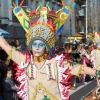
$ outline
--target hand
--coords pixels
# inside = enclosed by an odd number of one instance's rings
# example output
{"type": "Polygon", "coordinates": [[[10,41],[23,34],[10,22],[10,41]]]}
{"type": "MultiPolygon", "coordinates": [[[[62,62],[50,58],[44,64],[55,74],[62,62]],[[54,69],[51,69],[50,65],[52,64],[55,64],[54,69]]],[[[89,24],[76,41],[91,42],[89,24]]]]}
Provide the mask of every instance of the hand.
{"type": "Polygon", "coordinates": [[[81,73],[83,66],[80,64],[75,64],[72,68],[70,72],[72,74],[77,76],[78,78],[81,73]]]}
{"type": "Polygon", "coordinates": [[[19,91],[19,89],[16,85],[16,91],[19,91]]]}
{"type": "Polygon", "coordinates": [[[83,49],[81,50],[81,54],[79,55],[82,55],[80,56],[85,55],[86,51],[87,50],[83,49]]]}

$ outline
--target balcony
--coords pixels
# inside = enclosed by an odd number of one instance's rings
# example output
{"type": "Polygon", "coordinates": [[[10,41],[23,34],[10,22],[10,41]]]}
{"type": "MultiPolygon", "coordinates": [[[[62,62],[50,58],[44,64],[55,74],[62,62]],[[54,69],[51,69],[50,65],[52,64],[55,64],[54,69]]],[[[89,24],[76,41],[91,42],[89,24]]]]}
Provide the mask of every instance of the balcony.
{"type": "Polygon", "coordinates": [[[82,5],[83,4],[84,4],[86,0],[76,0],[74,1],[82,5]]]}
{"type": "Polygon", "coordinates": [[[78,11],[79,17],[85,17],[85,13],[84,9],[82,9],[78,11]]]}

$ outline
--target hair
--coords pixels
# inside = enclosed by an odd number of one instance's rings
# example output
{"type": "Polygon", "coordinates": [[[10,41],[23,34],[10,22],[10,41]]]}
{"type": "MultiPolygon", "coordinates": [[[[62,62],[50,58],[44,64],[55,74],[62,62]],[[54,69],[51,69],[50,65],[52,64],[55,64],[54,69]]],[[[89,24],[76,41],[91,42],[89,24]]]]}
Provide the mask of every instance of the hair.
{"type": "Polygon", "coordinates": [[[72,47],[73,52],[75,50],[77,50],[77,44],[73,44],[72,47]]]}
{"type": "Polygon", "coordinates": [[[6,76],[8,72],[8,71],[12,71],[12,73],[14,73],[13,69],[11,67],[7,67],[6,71],[5,72],[6,76]]]}
{"type": "Polygon", "coordinates": [[[65,43],[64,45],[65,49],[70,49],[72,47],[72,43],[65,43]]]}

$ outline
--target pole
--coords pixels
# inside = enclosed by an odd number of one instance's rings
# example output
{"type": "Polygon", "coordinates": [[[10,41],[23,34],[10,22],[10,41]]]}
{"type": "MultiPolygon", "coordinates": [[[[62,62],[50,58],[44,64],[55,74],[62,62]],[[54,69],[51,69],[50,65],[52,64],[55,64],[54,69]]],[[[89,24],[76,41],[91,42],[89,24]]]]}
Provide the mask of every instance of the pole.
{"type": "Polygon", "coordinates": [[[71,14],[70,16],[70,36],[72,36],[72,27],[71,22],[72,22],[71,18],[71,14]]]}
{"type": "Polygon", "coordinates": [[[97,1],[95,0],[95,17],[96,29],[97,31],[97,1]]]}
{"type": "Polygon", "coordinates": [[[87,39],[87,0],[86,1],[86,41],[87,39]]]}

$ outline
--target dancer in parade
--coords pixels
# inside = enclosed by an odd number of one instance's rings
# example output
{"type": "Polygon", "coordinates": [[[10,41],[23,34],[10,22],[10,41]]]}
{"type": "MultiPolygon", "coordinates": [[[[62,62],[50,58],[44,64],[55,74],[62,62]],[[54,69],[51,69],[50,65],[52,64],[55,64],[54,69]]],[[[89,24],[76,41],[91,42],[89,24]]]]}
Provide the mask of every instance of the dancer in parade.
{"type": "Polygon", "coordinates": [[[18,86],[19,90],[17,93],[19,97],[23,100],[69,100],[69,91],[71,87],[71,80],[70,80],[73,75],[79,76],[81,74],[87,74],[92,75],[94,76],[99,75],[97,70],[95,69],[89,68],[79,64],[73,64],[73,61],[71,56],[63,52],[58,53],[55,57],[53,53],[55,46],[55,44],[58,39],[58,36],[62,30],[65,22],[76,3],[72,3],[72,0],[68,0],[67,4],[66,4],[62,1],[63,8],[56,11],[55,7],[52,11],[49,7],[49,3],[48,1],[45,5],[41,2],[39,2],[39,7],[35,10],[33,6],[32,6],[31,10],[26,10],[30,13],[29,14],[28,16],[21,7],[22,3],[23,5],[24,0],[18,5],[18,0],[16,0],[16,4],[13,2],[8,9],[13,11],[15,15],[18,19],[24,29],[25,29],[26,33],[27,43],[29,51],[32,50],[32,55],[30,52],[24,53],[12,47],[1,37],[0,38],[0,47],[2,47],[13,61],[16,62],[17,66],[18,67],[14,68],[17,72],[16,73],[15,79],[20,83],[18,86]]]}

